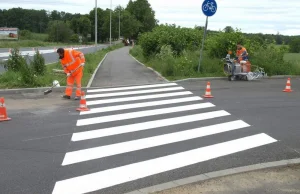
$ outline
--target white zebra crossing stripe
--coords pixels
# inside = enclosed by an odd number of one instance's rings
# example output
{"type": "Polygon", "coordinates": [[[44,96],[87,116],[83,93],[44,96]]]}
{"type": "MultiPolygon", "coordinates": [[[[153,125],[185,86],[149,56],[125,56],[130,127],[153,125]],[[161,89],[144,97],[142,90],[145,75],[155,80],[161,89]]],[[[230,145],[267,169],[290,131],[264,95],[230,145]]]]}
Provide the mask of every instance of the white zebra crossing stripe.
{"type": "Polygon", "coordinates": [[[133,89],[150,88],[161,87],[170,86],[174,86],[178,84],[174,83],[167,83],[165,84],[159,84],[145,85],[135,86],[123,87],[111,88],[95,89],[91,89],[87,90],[87,93],[94,93],[101,92],[114,91],[129,90],[133,89]]]}
{"type": "Polygon", "coordinates": [[[109,122],[123,120],[137,118],[149,116],[165,114],[193,110],[213,107],[216,105],[212,105],[214,104],[207,102],[209,103],[204,103],[180,106],[168,108],[164,108],[151,110],[141,111],[128,113],[120,114],[105,116],[89,118],[85,119],[81,119],[77,121],[77,126],[91,125],[94,124],[109,122]]]}
{"type": "Polygon", "coordinates": [[[65,155],[62,165],[67,165],[76,163],[95,159],[99,159],[105,157],[119,154],[139,150],[154,147],[167,144],[183,141],[201,137],[215,134],[244,128],[251,126],[241,120],[235,121],[213,125],[173,133],[162,135],[146,138],[125,142],[104,146],[86,149],[77,151],[69,152],[65,155]]]}
{"type": "Polygon", "coordinates": [[[142,94],[149,93],[162,92],[178,90],[182,90],[185,88],[181,87],[173,87],[169,88],[154,89],[148,90],[140,90],[136,91],[120,92],[107,93],[99,94],[92,94],[86,95],[86,99],[96,98],[105,97],[120,96],[125,95],[142,94]]]}
{"type": "MultiPolygon", "coordinates": [[[[109,99],[97,100],[91,101],[87,101],[87,105],[97,105],[111,103],[124,102],[140,100],[151,99],[159,98],[172,97],[178,96],[189,95],[193,94],[192,92],[188,91],[184,91],[182,92],[164,93],[162,94],[146,95],[130,97],[118,98],[109,99]]],[[[201,99],[202,101],[202,98],[201,99]]]]}
{"type": "Polygon", "coordinates": [[[212,145],[183,152],[149,160],[131,164],[119,167],[98,172],[76,177],[56,182],[54,187],[53,194],[66,194],[64,193],[80,194],[94,191],[105,188],[135,180],[160,173],[176,169],[201,162],[224,156],[268,144],[276,142],[277,140],[263,133],[234,140],[212,145]]]}
{"type": "Polygon", "coordinates": [[[106,107],[94,108],[89,111],[80,112],[80,115],[84,115],[96,113],[101,113],[105,112],[121,110],[137,108],[155,106],[162,105],[166,105],[178,103],[189,102],[193,101],[197,101],[201,100],[201,98],[196,96],[192,96],[194,97],[190,97],[182,98],[172,99],[157,101],[153,101],[141,103],[136,103],[123,105],[119,105],[106,107]]]}
{"type": "Polygon", "coordinates": [[[178,124],[182,124],[191,122],[198,121],[215,118],[229,115],[231,114],[223,110],[219,110],[221,111],[215,111],[184,116],[158,120],[151,121],[140,123],[120,126],[94,130],[82,132],[73,133],[71,141],[80,141],[90,139],[97,138],[114,135],[139,131],[161,127],[170,126],[178,124]]]}

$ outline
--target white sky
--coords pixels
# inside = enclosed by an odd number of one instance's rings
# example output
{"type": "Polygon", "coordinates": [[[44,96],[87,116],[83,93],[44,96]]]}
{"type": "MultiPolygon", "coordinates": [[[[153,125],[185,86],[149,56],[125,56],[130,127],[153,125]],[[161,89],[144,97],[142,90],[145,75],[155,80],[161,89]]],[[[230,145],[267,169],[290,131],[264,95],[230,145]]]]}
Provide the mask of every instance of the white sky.
{"type": "MultiPolygon", "coordinates": [[[[278,32],[284,35],[300,35],[300,0],[219,0],[215,0],[218,4],[218,9],[216,14],[209,18],[208,29],[213,30],[217,30],[222,29],[228,26],[236,27],[240,29],[244,32],[253,33],[271,33],[275,34],[278,32]]],[[[179,25],[185,27],[193,27],[196,25],[204,26],[206,18],[202,12],[202,0],[148,0],[152,7],[156,13],[156,18],[162,23],[167,23],[179,25]]],[[[71,13],[89,13],[89,11],[95,7],[95,0],[8,0],[0,0],[0,9],[9,9],[17,6],[26,9],[39,9],[64,11],[71,13]]],[[[128,0],[112,0],[112,8],[113,8],[119,5],[126,7],[128,0]]],[[[98,6],[104,9],[110,7],[110,0],[98,0],[98,6]]]]}

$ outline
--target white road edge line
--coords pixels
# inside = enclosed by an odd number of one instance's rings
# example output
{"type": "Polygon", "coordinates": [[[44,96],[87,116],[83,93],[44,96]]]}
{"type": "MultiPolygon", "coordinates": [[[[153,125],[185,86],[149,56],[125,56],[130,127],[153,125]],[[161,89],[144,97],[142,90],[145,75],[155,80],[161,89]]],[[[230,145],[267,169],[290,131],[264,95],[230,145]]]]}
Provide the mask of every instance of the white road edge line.
{"type": "Polygon", "coordinates": [[[81,132],[73,133],[71,140],[74,141],[79,141],[97,138],[120,134],[133,132],[162,127],[175,125],[177,124],[181,124],[198,121],[215,118],[224,116],[228,116],[231,114],[223,110],[218,110],[220,111],[215,111],[209,112],[190,115],[171,118],[151,121],[140,123],[125,125],[107,128],[81,132]]]}
{"type": "Polygon", "coordinates": [[[167,83],[165,84],[159,84],[143,85],[135,86],[121,87],[109,88],[95,89],[91,89],[87,90],[87,93],[95,93],[99,92],[116,91],[126,90],[135,89],[147,88],[164,87],[169,86],[173,86],[177,85],[175,86],[179,85],[175,83],[167,83]]]}
{"type": "Polygon", "coordinates": [[[107,107],[93,108],[88,111],[86,111],[80,112],[80,115],[85,115],[90,114],[107,112],[112,111],[122,110],[138,108],[144,107],[148,107],[162,105],[166,105],[178,103],[189,102],[194,101],[198,101],[203,100],[199,97],[195,96],[191,97],[172,99],[167,100],[153,101],[140,103],[136,103],[123,105],[119,105],[111,106],[107,107]]]}
{"type": "MultiPolygon", "coordinates": [[[[86,102],[87,106],[94,105],[105,104],[109,103],[124,102],[140,100],[150,99],[161,98],[170,97],[186,95],[192,95],[193,93],[189,91],[184,91],[182,92],[176,92],[160,94],[146,95],[130,97],[117,98],[109,99],[100,100],[88,101],[86,102]]],[[[202,98],[201,99],[202,101],[202,98]]]]}
{"type": "Polygon", "coordinates": [[[159,89],[145,90],[134,91],[124,92],[109,93],[99,94],[92,94],[86,95],[86,99],[95,98],[103,97],[120,96],[124,95],[141,94],[149,93],[162,92],[178,90],[184,90],[184,88],[182,87],[172,87],[170,88],[163,88],[159,89]]]}
{"type": "Polygon", "coordinates": [[[124,120],[144,117],[158,115],[180,112],[193,110],[207,108],[214,107],[216,106],[209,102],[205,103],[200,103],[188,105],[179,106],[166,108],[157,109],[142,111],[133,112],[120,114],[117,114],[105,116],[82,119],[77,120],[77,122],[76,126],[80,126],[96,124],[108,122],[124,120]]]}
{"type": "Polygon", "coordinates": [[[206,136],[216,134],[249,127],[250,125],[241,120],[234,121],[218,124],[187,130],[161,135],[146,138],[124,142],[103,146],[97,147],[76,151],[66,153],[62,164],[63,166],[81,162],[87,161],[124,153],[130,152],[143,149],[179,142],[197,138],[206,136]]]}
{"type": "Polygon", "coordinates": [[[195,164],[242,151],[254,148],[276,142],[277,140],[261,132],[260,134],[254,135],[225,142],[212,145],[191,150],[157,158],[114,168],[98,172],[72,178],[56,182],[52,194],[66,194],[64,193],[80,194],[95,191],[116,185],[139,179],[153,175],[195,164]]]}

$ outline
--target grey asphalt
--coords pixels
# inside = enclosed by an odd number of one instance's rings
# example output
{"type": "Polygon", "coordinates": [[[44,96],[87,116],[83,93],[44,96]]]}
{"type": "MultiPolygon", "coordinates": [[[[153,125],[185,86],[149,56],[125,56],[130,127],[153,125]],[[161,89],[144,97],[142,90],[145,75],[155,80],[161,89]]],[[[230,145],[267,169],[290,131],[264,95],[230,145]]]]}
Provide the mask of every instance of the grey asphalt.
{"type": "MultiPolygon", "coordinates": [[[[58,62],[58,57],[56,52],[54,52],[54,47],[41,47],[40,50],[49,49],[53,49],[53,53],[51,53],[41,54],[43,55],[45,59],[45,63],[48,64],[49,64],[53,63],[58,62]]],[[[87,48],[77,49],[81,51],[85,54],[88,53],[92,53],[96,51],[95,47],[90,47],[88,48],[87,48]]],[[[104,44],[106,45],[102,44],[97,46],[97,50],[99,50],[107,47],[110,45],[104,44]]],[[[0,73],[5,71],[3,67],[3,66],[0,65],[0,73]]],[[[6,59],[8,59],[8,57],[0,57],[0,61],[2,61],[6,59]]],[[[7,50],[1,49],[0,48],[0,52],[7,52],[7,50]]],[[[29,56],[29,60],[33,60],[33,56],[29,56]]],[[[28,51],[28,49],[24,48],[26,49],[21,48],[20,50],[28,51]]],[[[31,51],[30,48],[29,51],[31,51]]],[[[58,48],[57,46],[56,48],[58,48]]]]}
{"type": "Polygon", "coordinates": [[[101,65],[96,74],[91,86],[94,87],[106,87],[110,86],[133,85],[140,84],[157,83],[161,83],[165,81],[162,78],[156,75],[152,70],[148,69],[141,65],[132,58],[129,54],[130,45],[119,49],[118,49],[109,53],[104,61],[101,65]]]}
{"type": "MultiPolygon", "coordinates": [[[[0,188],[4,188],[2,193],[52,193],[57,183],[64,184],[65,180],[104,171],[131,164],[191,150],[256,134],[263,133],[277,140],[277,142],[219,157],[183,167],[167,171],[120,184],[114,184],[89,193],[113,194],[124,193],[162,183],[200,174],[242,166],[300,157],[299,127],[298,116],[300,101],[300,79],[292,78],[292,85],[293,93],[282,93],[286,83],[286,79],[264,80],[252,82],[240,81],[232,82],[225,80],[211,80],[212,99],[203,99],[199,101],[151,106],[142,106],[134,108],[132,105],[126,109],[83,115],[79,115],[74,111],[79,102],[71,101],[61,101],[55,92],[45,99],[40,96],[37,100],[25,101],[15,95],[7,97],[7,104],[12,121],[1,123],[0,140],[1,159],[0,164],[0,188]],[[173,143],[105,157],[62,166],[65,154],[69,152],[130,141],[160,135],[236,120],[240,119],[252,126],[245,128],[173,143]],[[103,130],[107,128],[177,117],[188,116],[192,114],[209,112],[219,110],[225,110],[231,115],[221,117],[167,126],[158,126],[152,129],[142,130],[137,127],[135,132],[118,134],[109,136],[78,141],[70,141],[73,133],[84,132],[99,129],[103,130]],[[216,107],[184,111],[165,114],[159,114],[158,110],[151,115],[143,115],[139,112],[129,119],[127,114],[111,117],[112,121],[104,122],[105,116],[189,105],[202,103],[210,102],[216,107]],[[95,121],[104,123],[77,126],[77,122],[83,119],[99,117],[95,121]],[[17,109],[22,106],[24,110],[17,109]]],[[[172,86],[157,86],[153,88],[126,89],[117,91],[104,91],[93,93],[88,92],[87,99],[88,107],[92,109],[97,108],[103,111],[112,106],[120,109],[122,105],[163,100],[173,100],[185,97],[201,96],[205,93],[206,81],[184,81],[172,86]],[[125,93],[114,96],[91,98],[90,94],[101,94],[140,91],[146,90],[141,94],[125,93]],[[150,98],[145,96],[155,94],[169,94],[169,97],[150,98]],[[193,93],[178,96],[170,94],[175,92],[191,92],[193,93]],[[135,97],[143,95],[143,99],[133,99],[125,101],[124,97],[135,97]],[[167,89],[183,86],[171,92],[167,89]],[[116,102],[111,102],[118,98],[124,98],[116,102]],[[99,104],[91,105],[92,101],[99,104]],[[155,89],[163,89],[159,91],[152,91],[155,89]]],[[[119,73],[118,76],[123,76],[123,84],[117,79],[107,78],[110,82],[102,82],[100,86],[127,85],[163,84],[167,82],[158,81],[154,74],[148,74],[153,76],[153,80],[146,78],[140,82],[132,82],[125,73],[119,73]]],[[[99,180],[96,186],[119,180],[119,177],[107,177],[108,180],[99,180]]],[[[120,176],[132,177],[137,171],[124,171],[120,176]]],[[[125,58],[126,50],[119,49],[117,53],[125,58]]],[[[138,65],[128,59],[127,63],[123,67],[138,65]]],[[[93,182],[86,182],[83,188],[88,188],[93,182]]],[[[153,171],[160,166],[153,166],[146,170],[153,171]]],[[[65,188],[70,189],[80,184],[81,182],[65,188]]],[[[120,132],[126,128],[120,128],[115,132],[120,132]]],[[[169,161],[171,165],[179,161],[169,161]]],[[[84,158],[92,153],[77,158],[84,158]]],[[[144,125],[151,128],[153,125],[144,125]]],[[[130,126],[127,130],[134,129],[130,126]]],[[[34,98],[34,94],[28,96],[34,98]]],[[[141,66],[146,71],[146,67],[141,66]]]]}
{"type": "Polygon", "coordinates": [[[43,193],[51,193],[55,182],[54,175],[62,160],[69,143],[71,135],[74,129],[76,120],[78,116],[76,109],[78,102],[61,100],[58,93],[52,93],[46,96],[42,94],[30,93],[26,94],[0,95],[1,97],[5,97],[5,102],[8,115],[12,120],[3,122],[0,122],[0,194],[43,193]]]}
{"type": "MultiPolygon", "coordinates": [[[[155,120],[185,116],[192,114],[220,110],[225,110],[232,115],[222,117],[192,122],[170,126],[158,127],[151,129],[129,133],[125,133],[75,142],[71,142],[69,147],[68,152],[125,142],[133,140],[176,132],[240,119],[252,126],[246,128],[198,138],[190,140],[124,153],[93,160],[81,162],[60,167],[57,171],[57,180],[60,181],[102,171],[161,157],[215,144],[261,133],[264,133],[277,140],[277,142],[223,156],[184,167],[142,178],[137,180],[115,185],[92,192],[90,193],[103,193],[107,194],[124,193],[154,185],[200,174],[253,164],[296,158],[300,158],[300,144],[299,139],[300,133],[299,129],[298,114],[300,93],[297,90],[300,86],[298,79],[292,79],[292,87],[296,90],[292,93],[286,93],[282,92],[286,83],[286,79],[280,79],[276,80],[264,80],[252,82],[239,81],[235,82],[230,82],[226,80],[211,81],[212,94],[215,97],[211,99],[204,99],[203,102],[210,102],[217,106],[211,108],[186,111],[167,114],[158,114],[153,116],[135,117],[135,118],[82,126],[76,126],[75,132],[84,132],[92,130],[145,122],[155,120]]],[[[105,116],[117,114],[134,112],[193,104],[191,101],[183,103],[137,108],[108,112],[96,113],[88,115],[80,115],[79,119],[100,117],[99,121],[105,116]]],[[[185,88],[183,91],[190,91],[194,94],[183,96],[201,96],[205,93],[206,81],[187,81],[177,83],[185,88]]],[[[99,108],[104,109],[109,106],[117,106],[131,103],[150,102],[155,100],[172,99],[180,98],[176,95],[166,98],[148,99],[126,102],[110,103],[98,105],[91,105],[90,108],[99,108]]],[[[113,97],[104,97],[87,99],[87,102],[98,100],[106,100],[118,98],[118,95],[113,97]]],[[[169,93],[166,90],[155,94],[169,93]]],[[[138,96],[136,95],[124,95],[120,97],[138,96]]],[[[104,94],[110,92],[99,92],[98,94],[104,94]]],[[[131,172],[125,172],[129,177],[131,172]]],[[[174,86],[162,87],[163,88],[176,87],[174,86]]],[[[177,161],[168,161],[172,164],[177,161]]],[[[150,95],[148,93],[139,95],[150,95]]],[[[123,90],[126,91],[135,91],[133,90],[123,90]]]]}

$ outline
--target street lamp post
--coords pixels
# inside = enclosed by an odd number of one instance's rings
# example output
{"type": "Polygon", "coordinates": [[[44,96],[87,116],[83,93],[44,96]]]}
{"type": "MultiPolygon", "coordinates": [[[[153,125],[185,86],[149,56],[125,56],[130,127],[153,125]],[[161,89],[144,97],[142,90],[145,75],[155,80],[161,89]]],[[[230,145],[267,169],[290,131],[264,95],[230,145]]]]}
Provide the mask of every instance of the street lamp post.
{"type": "Polygon", "coordinates": [[[120,38],[120,12],[121,6],[119,6],[119,35],[118,42],[120,38]]]}
{"type": "Polygon", "coordinates": [[[97,50],[97,0],[95,0],[95,50],[97,50]]]}
{"type": "Polygon", "coordinates": [[[111,30],[112,16],[112,0],[110,2],[110,47],[111,45],[111,30]]]}

